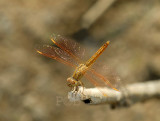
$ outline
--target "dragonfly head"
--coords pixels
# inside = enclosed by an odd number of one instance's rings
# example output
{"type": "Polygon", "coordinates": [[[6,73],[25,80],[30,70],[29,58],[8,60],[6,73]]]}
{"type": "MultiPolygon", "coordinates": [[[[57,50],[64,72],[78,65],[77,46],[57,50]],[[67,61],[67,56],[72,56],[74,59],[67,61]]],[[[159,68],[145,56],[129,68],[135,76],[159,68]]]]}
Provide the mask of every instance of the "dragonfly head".
{"type": "Polygon", "coordinates": [[[76,86],[77,82],[74,78],[70,77],[68,78],[67,79],[67,85],[70,87],[76,86]]]}

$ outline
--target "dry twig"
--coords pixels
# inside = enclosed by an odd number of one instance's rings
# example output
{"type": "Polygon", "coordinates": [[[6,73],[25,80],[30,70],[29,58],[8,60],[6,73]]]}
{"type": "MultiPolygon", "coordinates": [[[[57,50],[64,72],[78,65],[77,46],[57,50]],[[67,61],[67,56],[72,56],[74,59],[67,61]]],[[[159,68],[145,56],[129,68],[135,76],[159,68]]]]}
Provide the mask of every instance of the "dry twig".
{"type": "Polygon", "coordinates": [[[82,20],[82,27],[85,28],[89,28],[102,14],[117,0],[98,0],[87,12],[83,15],[82,20]]]}
{"type": "Polygon", "coordinates": [[[101,88],[101,90],[107,94],[107,96],[105,96],[96,88],[89,88],[91,89],[84,88],[84,91],[82,87],[80,87],[78,92],[70,92],[68,93],[68,97],[70,101],[83,101],[88,104],[100,104],[104,103],[107,104],[111,104],[111,106],[127,106],[135,103],[141,101],[146,100],[151,98],[160,96],[160,80],[156,80],[158,81],[152,81],[144,83],[138,83],[125,86],[127,87],[122,88],[119,92],[112,89],[105,88],[101,88]]]}

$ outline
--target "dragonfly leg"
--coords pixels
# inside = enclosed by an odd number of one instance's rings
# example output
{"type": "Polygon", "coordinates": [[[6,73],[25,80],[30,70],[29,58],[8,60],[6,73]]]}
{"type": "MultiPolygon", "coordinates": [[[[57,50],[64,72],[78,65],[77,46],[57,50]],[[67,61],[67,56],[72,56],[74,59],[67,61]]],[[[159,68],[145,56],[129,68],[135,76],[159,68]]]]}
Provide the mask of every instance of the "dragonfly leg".
{"type": "Polygon", "coordinates": [[[84,92],[83,94],[84,90],[84,86],[83,82],[79,81],[79,85],[82,86],[82,95],[84,95],[84,92]]]}
{"type": "Polygon", "coordinates": [[[76,90],[76,86],[73,86],[72,91],[75,92],[76,90]]]}
{"type": "Polygon", "coordinates": [[[75,95],[73,96],[77,96],[78,88],[78,86],[73,86],[73,90],[71,91],[74,93],[71,93],[75,95]]]}
{"type": "Polygon", "coordinates": [[[72,92],[76,95],[79,90],[79,86],[82,86],[83,90],[82,88],[82,93],[83,95],[84,88],[84,84],[80,81],[76,81],[76,83],[73,87],[72,85],[72,92]]]}
{"type": "Polygon", "coordinates": [[[76,86],[72,86],[72,98],[76,92],[76,86]]]}
{"type": "Polygon", "coordinates": [[[78,86],[73,86],[72,90],[74,93],[78,91],[78,86]]]}
{"type": "Polygon", "coordinates": [[[73,93],[72,94],[72,98],[73,96],[74,90],[75,90],[73,86],[72,85],[71,90],[73,93]]]}

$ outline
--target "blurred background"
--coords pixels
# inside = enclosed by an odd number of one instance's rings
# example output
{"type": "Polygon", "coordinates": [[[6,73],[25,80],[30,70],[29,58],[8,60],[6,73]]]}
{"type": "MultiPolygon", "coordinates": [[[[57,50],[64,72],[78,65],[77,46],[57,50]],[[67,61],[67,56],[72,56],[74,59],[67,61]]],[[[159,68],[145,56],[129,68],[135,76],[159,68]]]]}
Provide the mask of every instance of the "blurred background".
{"type": "Polygon", "coordinates": [[[49,41],[50,35],[53,33],[66,36],[78,42],[90,51],[88,53],[88,58],[107,40],[111,41],[110,45],[98,61],[100,63],[105,63],[111,66],[119,75],[126,84],[155,80],[160,78],[160,4],[159,0],[0,0],[0,121],[72,121],[74,120],[79,121],[83,120],[86,121],[90,120],[94,121],[99,120],[110,120],[115,121],[119,120],[126,121],[160,121],[160,104],[158,99],[152,99],[148,101],[139,103],[127,108],[119,108],[112,111],[108,105],[98,105],[94,106],[90,105],[86,105],[82,102],[73,104],[67,100],[67,94],[70,89],[66,84],[66,79],[73,73],[73,69],[66,66],[54,60],[41,56],[35,52],[35,46],[44,40],[49,41]]]}

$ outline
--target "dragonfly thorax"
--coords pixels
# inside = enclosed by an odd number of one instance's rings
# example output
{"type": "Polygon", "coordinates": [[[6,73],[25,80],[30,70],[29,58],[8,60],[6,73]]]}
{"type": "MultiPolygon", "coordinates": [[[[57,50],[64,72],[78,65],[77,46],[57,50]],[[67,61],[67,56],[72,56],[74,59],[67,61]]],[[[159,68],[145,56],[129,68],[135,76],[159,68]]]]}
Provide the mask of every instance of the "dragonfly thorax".
{"type": "Polygon", "coordinates": [[[80,64],[75,70],[72,77],[74,79],[77,81],[79,81],[85,73],[87,71],[88,67],[84,64],[80,64]]]}

